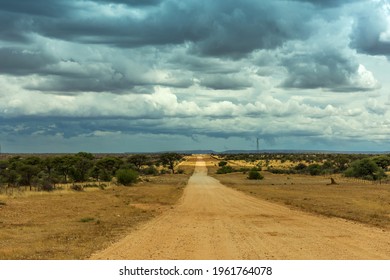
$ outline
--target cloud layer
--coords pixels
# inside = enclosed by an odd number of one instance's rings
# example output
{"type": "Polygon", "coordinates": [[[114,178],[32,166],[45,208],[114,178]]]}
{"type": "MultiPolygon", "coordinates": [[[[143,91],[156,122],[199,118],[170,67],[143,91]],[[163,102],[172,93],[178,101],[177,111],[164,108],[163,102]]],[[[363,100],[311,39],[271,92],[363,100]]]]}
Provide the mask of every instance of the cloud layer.
{"type": "Polygon", "coordinates": [[[24,2],[1,0],[0,14],[0,142],[6,143],[10,151],[55,151],[55,142],[61,151],[76,151],[87,148],[92,151],[157,151],[161,149],[176,149],[178,144],[188,148],[241,149],[254,148],[253,139],[260,138],[264,148],[300,148],[390,150],[390,112],[390,83],[384,73],[390,73],[390,3],[382,0],[340,1],[293,1],[215,0],[182,1],[176,0],[121,1],[97,0],[93,1],[63,0],[24,2]],[[115,139],[120,145],[110,146],[110,139],[115,139]],[[164,137],[170,140],[165,144],[161,142],[164,137]]]}

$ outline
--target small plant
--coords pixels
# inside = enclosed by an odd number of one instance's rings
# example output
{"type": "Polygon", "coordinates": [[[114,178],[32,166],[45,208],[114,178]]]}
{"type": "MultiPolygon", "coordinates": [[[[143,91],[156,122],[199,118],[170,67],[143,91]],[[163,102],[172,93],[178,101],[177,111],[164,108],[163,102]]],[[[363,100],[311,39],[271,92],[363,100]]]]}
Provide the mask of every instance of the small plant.
{"type": "Polygon", "coordinates": [[[85,223],[94,221],[95,219],[91,217],[86,217],[81,219],[80,218],[79,222],[85,223]]]}
{"type": "Polygon", "coordinates": [[[178,169],[177,172],[179,174],[185,174],[185,171],[182,169],[178,169]]]}
{"type": "Polygon", "coordinates": [[[226,161],[220,161],[218,164],[219,167],[223,167],[227,165],[229,163],[226,161]]]}
{"type": "Polygon", "coordinates": [[[248,179],[253,180],[260,180],[264,178],[257,170],[251,170],[248,174],[248,179]]]}
{"type": "Polygon", "coordinates": [[[83,191],[84,190],[83,186],[75,184],[71,186],[71,189],[75,191],[83,191]]]}

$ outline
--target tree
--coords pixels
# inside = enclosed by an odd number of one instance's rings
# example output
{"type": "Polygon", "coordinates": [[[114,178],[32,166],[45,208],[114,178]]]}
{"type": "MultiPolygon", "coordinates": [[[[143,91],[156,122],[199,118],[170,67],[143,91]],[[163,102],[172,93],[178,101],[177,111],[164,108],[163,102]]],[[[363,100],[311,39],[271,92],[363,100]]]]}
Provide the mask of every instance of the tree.
{"type": "Polygon", "coordinates": [[[63,181],[66,183],[68,182],[69,175],[71,172],[74,162],[74,157],[69,155],[64,155],[66,156],[62,156],[54,158],[53,161],[54,167],[57,172],[61,175],[62,175],[64,179],[63,181]]]}
{"type": "Polygon", "coordinates": [[[147,165],[148,161],[149,161],[149,157],[143,154],[135,154],[137,155],[132,155],[128,160],[129,163],[133,164],[138,171],[140,171],[143,165],[147,165]]]}
{"type": "Polygon", "coordinates": [[[69,174],[75,183],[76,182],[84,182],[88,180],[87,176],[89,172],[93,165],[92,160],[88,157],[83,156],[78,154],[79,155],[74,156],[73,163],[73,165],[71,169],[69,174]]]}
{"type": "Polygon", "coordinates": [[[376,164],[384,170],[387,170],[388,166],[390,166],[390,155],[382,155],[372,158],[372,159],[376,164]]]}
{"type": "Polygon", "coordinates": [[[123,165],[123,161],[121,159],[114,157],[107,157],[100,159],[96,162],[95,166],[99,169],[99,175],[101,180],[106,181],[110,181],[113,176],[115,176],[116,171],[123,165]]]}
{"type": "Polygon", "coordinates": [[[33,179],[37,176],[40,171],[38,167],[38,166],[26,163],[22,163],[18,165],[16,171],[20,174],[21,178],[20,179],[20,183],[23,185],[29,186],[31,192],[32,188],[32,185],[33,179]]]}
{"type": "Polygon", "coordinates": [[[364,178],[362,179],[373,180],[379,180],[385,177],[386,175],[382,168],[379,167],[372,159],[368,158],[366,158],[359,160],[355,161],[352,163],[350,168],[348,168],[345,172],[345,176],[349,177],[364,178]]]}
{"type": "Polygon", "coordinates": [[[165,153],[160,156],[160,158],[161,162],[165,165],[168,165],[168,168],[173,172],[171,173],[175,173],[174,170],[174,168],[176,164],[176,162],[182,159],[182,157],[180,154],[174,153],[165,153]]]}

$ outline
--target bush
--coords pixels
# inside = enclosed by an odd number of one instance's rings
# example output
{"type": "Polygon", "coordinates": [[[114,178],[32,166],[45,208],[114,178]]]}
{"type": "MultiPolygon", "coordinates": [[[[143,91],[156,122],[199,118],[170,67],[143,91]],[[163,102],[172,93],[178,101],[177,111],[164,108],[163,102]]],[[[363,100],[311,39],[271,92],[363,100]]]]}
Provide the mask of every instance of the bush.
{"type": "Polygon", "coordinates": [[[260,180],[264,178],[259,172],[255,170],[251,170],[248,175],[248,179],[253,180],[260,180]]]}
{"type": "Polygon", "coordinates": [[[322,172],[322,167],[318,164],[311,164],[307,167],[307,171],[308,171],[310,175],[314,176],[316,175],[320,175],[322,172]]]}
{"type": "Polygon", "coordinates": [[[227,165],[229,163],[226,161],[220,161],[218,164],[219,167],[223,167],[227,165]]]}
{"type": "Polygon", "coordinates": [[[154,166],[151,166],[147,167],[148,168],[142,170],[143,174],[148,175],[153,175],[155,176],[159,174],[159,172],[154,166]]]}
{"type": "Polygon", "coordinates": [[[235,172],[235,169],[232,167],[228,165],[224,166],[220,168],[215,172],[218,174],[225,174],[235,172]]]}
{"type": "Polygon", "coordinates": [[[135,171],[131,169],[121,169],[116,172],[116,174],[117,182],[123,185],[128,186],[129,186],[137,182],[138,178],[138,173],[135,171]]]}

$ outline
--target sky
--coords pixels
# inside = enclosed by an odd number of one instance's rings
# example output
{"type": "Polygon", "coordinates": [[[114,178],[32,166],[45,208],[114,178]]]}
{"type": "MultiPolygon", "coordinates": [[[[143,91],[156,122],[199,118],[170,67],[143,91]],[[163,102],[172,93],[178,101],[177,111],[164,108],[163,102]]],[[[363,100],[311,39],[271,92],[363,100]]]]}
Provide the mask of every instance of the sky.
{"type": "Polygon", "coordinates": [[[0,143],[2,152],[16,153],[96,152],[152,152],[178,150],[211,149],[216,151],[233,150],[256,150],[258,138],[260,149],[284,149],[350,151],[390,151],[390,0],[283,0],[114,0],[36,0],[32,1],[0,0],[0,143]]]}

